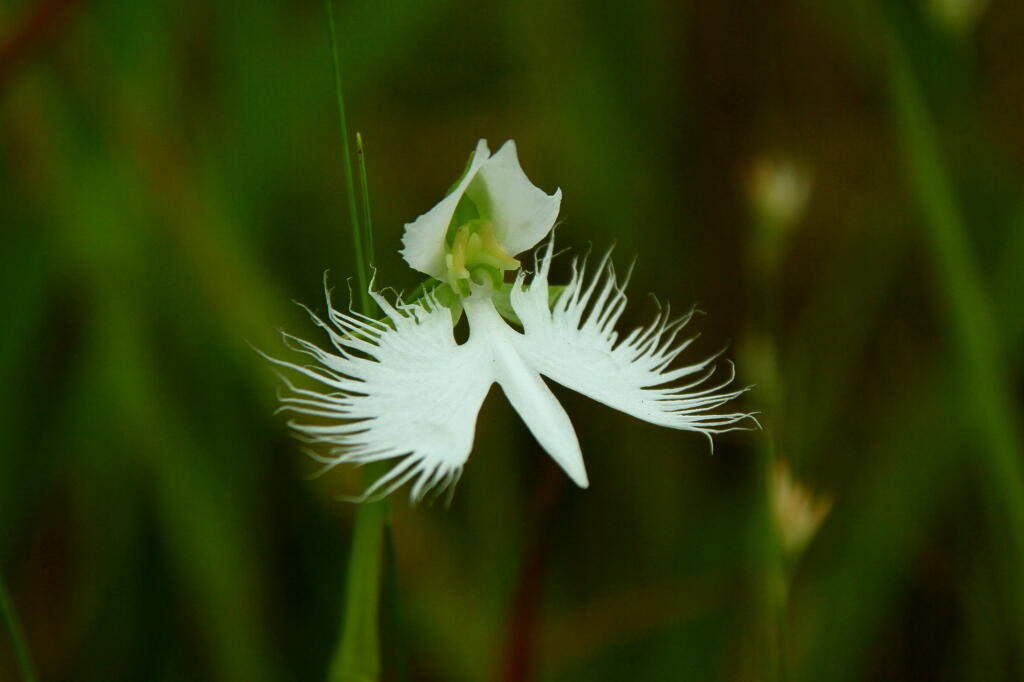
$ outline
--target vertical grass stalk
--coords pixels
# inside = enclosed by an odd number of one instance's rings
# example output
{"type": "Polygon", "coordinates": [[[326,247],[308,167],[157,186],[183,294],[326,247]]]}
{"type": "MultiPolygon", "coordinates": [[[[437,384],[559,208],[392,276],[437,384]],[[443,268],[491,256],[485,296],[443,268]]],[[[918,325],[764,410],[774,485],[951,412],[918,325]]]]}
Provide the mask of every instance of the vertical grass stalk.
{"type": "Polygon", "coordinates": [[[325,0],[324,4],[327,17],[330,47],[334,76],[336,96],[342,147],[344,181],[354,248],[354,252],[363,312],[367,314],[373,305],[367,292],[368,286],[366,255],[363,245],[363,236],[359,222],[350,147],[336,39],[336,32],[333,11],[332,0],[325,0]]]}
{"type": "Polygon", "coordinates": [[[369,199],[367,171],[362,135],[357,131],[356,136],[357,162],[359,170],[360,190],[362,197],[365,239],[365,253],[366,261],[372,268],[375,261],[371,211],[369,199]]]}
{"type": "Polygon", "coordinates": [[[373,682],[380,679],[381,668],[379,624],[379,611],[383,548],[383,530],[388,510],[386,502],[362,503],[357,507],[347,575],[341,637],[332,659],[329,674],[329,682],[373,682]]]}
{"type": "Polygon", "coordinates": [[[34,672],[30,654],[20,624],[6,588],[4,579],[0,575],[0,614],[8,631],[20,675],[24,682],[37,682],[37,678],[34,672]]]}
{"type": "Polygon", "coordinates": [[[955,201],[955,193],[944,169],[932,121],[899,34],[893,29],[889,47],[889,82],[895,121],[913,192],[922,215],[925,234],[935,266],[937,289],[945,306],[964,399],[981,451],[976,459],[989,498],[993,536],[997,546],[1005,550],[1007,596],[1013,600],[1015,625],[1024,625],[1024,590],[1019,583],[1019,572],[1024,569],[1024,471],[1021,466],[1022,440],[1016,426],[1011,387],[1007,378],[1008,368],[993,308],[973,260],[967,230],[955,201]]]}
{"type": "MultiPolygon", "coordinates": [[[[340,638],[331,661],[329,673],[329,682],[375,682],[381,678],[380,621],[381,582],[384,539],[389,511],[387,499],[377,502],[360,504],[356,509],[345,590],[345,603],[340,638]]],[[[366,315],[374,314],[374,306],[368,292],[367,264],[372,262],[371,218],[361,137],[357,136],[364,221],[361,229],[359,220],[337,46],[335,25],[331,0],[325,0],[324,7],[327,18],[342,146],[345,187],[351,225],[362,311],[366,315]]],[[[364,490],[379,476],[379,467],[367,466],[364,476],[364,490]]]]}
{"type": "Polygon", "coordinates": [[[786,635],[788,580],[782,543],[773,515],[775,462],[777,457],[775,430],[782,422],[783,398],[777,363],[777,308],[779,265],[784,250],[785,228],[775,217],[766,216],[755,210],[752,225],[753,236],[747,258],[750,274],[750,324],[744,344],[744,363],[752,383],[756,385],[765,413],[764,431],[757,440],[755,466],[756,493],[751,521],[751,558],[755,574],[753,578],[754,600],[751,646],[752,660],[743,662],[751,668],[740,673],[755,675],[766,681],[781,682],[786,679],[786,635]]]}

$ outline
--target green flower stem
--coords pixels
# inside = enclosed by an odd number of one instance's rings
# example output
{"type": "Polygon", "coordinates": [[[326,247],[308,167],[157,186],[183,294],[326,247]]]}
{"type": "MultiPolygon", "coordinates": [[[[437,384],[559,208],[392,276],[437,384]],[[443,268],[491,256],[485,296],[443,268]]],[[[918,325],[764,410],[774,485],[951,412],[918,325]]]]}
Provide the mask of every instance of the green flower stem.
{"type": "Polygon", "coordinates": [[[393,678],[398,682],[408,682],[409,676],[403,616],[399,597],[396,554],[390,516],[384,533],[385,549],[384,619],[389,625],[387,630],[389,637],[387,644],[389,652],[388,660],[393,674],[393,678]]]}
{"type": "Polygon", "coordinates": [[[17,664],[23,682],[37,682],[37,678],[34,672],[30,654],[22,632],[20,624],[6,588],[6,584],[0,575],[0,613],[9,633],[17,664]]]}
{"type": "MultiPolygon", "coordinates": [[[[387,500],[360,504],[356,509],[345,591],[345,603],[340,638],[330,664],[329,677],[330,682],[375,682],[381,677],[380,622],[381,584],[384,538],[389,532],[389,508],[387,500]]],[[[325,0],[342,144],[344,179],[351,224],[362,310],[365,315],[374,315],[375,307],[368,293],[369,285],[367,265],[373,261],[373,243],[365,161],[361,136],[356,137],[364,221],[360,227],[336,40],[336,33],[331,0],[325,0]]],[[[366,467],[364,491],[383,473],[379,464],[366,467]]]]}
{"type": "Polygon", "coordinates": [[[1022,441],[1015,422],[1012,393],[1007,377],[1007,365],[993,308],[972,258],[966,228],[955,202],[952,184],[946,174],[928,111],[899,36],[894,34],[889,45],[889,79],[895,119],[910,179],[923,220],[924,234],[931,248],[940,298],[945,304],[965,406],[976,429],[975,436],[984,454],[972,460],[981,466],[992,518],[994,540],[1006,553],[1009,589],[1013,591],[1018,625],[1024,625],[1024,593],[1019,584],[1019,571],[1024,569],[1024,472],[1021,465],[1022,441]]]}
{"type": "Polygon", "coordinates": [[[750,328],[744,345],[745,353],[744,363],[752,383],[757,386],[758,398],[763,406],[765,431],[756,439],[755,480],[756,492],[751,529],[756,594],[755,631],[758,637],[752,657],[753,667],[748,673],[761,675],[762,679],[777,682],[787,679],[786,635],[788,586],[785,555],[773,514],[773,488],[776,454],[775,429],[783,420],[784,399],[776,358],[778,329],[777,308],[779,266],[785,247],[784,230],[763,216],[754,215],[752,227],[753,236],[747,257],[751,280],[750,328]]]}
{"type": "MultiPolygon", "coordinates": [[[[346,597],[341,637],[331,664],[329,678],[330,682],[374,682],[380,679],[381,667],[379,625],[379,609],[381,585],[384,530],[390,509],[386,501],[360,504],[356,511],[346,584],[346,597]]],[[[367,476],[369,485],[375,477],[367,476]]]]}

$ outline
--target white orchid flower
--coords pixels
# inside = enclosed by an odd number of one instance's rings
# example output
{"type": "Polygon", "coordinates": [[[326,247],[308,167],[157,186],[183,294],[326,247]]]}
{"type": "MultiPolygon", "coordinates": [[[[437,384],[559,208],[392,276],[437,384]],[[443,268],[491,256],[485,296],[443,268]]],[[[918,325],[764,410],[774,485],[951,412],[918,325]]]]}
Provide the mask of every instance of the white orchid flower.
{"type": "Polygon", "coordinates": [[[460,344],[455,339],[456,316],[440,301],[439,288],[412,302],[391,302],[371,288],[370,294],[386,315],[382,320],[334,308],[328,291],[326,320],[311,314],[315,323],[326,331],[334,348],[330,351],[285,333],[286,344],[315,360],[306,365],[271,359],[276,363],[316,381],[323,390],[303,389],[286,380],[290,393],[281,399],[283,409],[299,417],[289,423],[298,436],[312,445],[327,448],[328,456],[312,454],[326,465],[396,460],[394,465],[365,491],[362,500],[385,495],[411,481],[410,500],[417,501],[430,491],[454,486],[471,451],[478,412],[492,385],[497,383],[538,442],[579,487],[589,486],[579,442],[568,416],[542,376],[640,419],[663,426],[709,435],[735,429],[748,413],[715,414],[714,410],[746,390],[728,388],[733,376],[709,386],[714,358],[670,369],[673,362],[691,341],[675,341],[690,315],[673,320],[666,309],[649,324],[620,338],[614,328],[626,306],[626,296],[607,255],[589,277],[584,264],[574,262],[572,279],[552,303],[548,277],[553,255],[553,240],[539,250],[535,274],[518,273],[513,285],[503,284],[503,271],[520,268],[513,256],[533,246],[550,233],[559,209],[560,192],[549,196],[532,184],[521,169],[511,140],[492,156],[481,140],[463,176],[441,203],[406,226],[403,256],[412,267],[446,283],[465,312],[470,329],[468,340],[460,344]],[[508,300],[504,319],[495,302],[503,291],[508,300]]]}
{"type": "Polygon", "coordinates": [[[451,285],[454,290],[464,296],[471,295],[470,281],[473,275],[486,274],[499,287],[501,270],[518,270],[520,263],[510,256],[525,251],[540,242],[552,229],[559,211],[561,200],[560,190],[549,196],[531,183],[519,165],[514,141],[509,141],[491,157],[485,140],[480,140],[465,171],[447,196],[432,209],[406,226],[402,255],[412,268],[451,285]]]}

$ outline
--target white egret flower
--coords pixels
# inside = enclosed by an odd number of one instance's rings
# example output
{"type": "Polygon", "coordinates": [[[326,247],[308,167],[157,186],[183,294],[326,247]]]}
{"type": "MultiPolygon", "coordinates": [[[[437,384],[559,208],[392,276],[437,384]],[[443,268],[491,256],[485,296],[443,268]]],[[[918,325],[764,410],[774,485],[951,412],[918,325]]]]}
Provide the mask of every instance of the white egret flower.
{"type": "Polygon", "coordinates": [[[548,277],[553,255],[553,240],[538,250],[535,274],[518,273],[513,284],[503,284],[503,271],[520,268],[513,256],[533,246],[550,233],[559,209],[560,192],[549,196],[532,184],[521,169],[511,140],[492,156],[481,140],[463,176],[441,203],[406,226],[403,255],[410,266],[446,283],[414,302],[391,302],[371,288],[370,294],[385,314],[382,320],[333,307],[328,291],[326,319],[310,314],[331,339],[331,351],[285,333],[286,344],[315,361],[305,365],[270,359],[277,364],[316,381],[321,390],[303,389],[286,380],[289,394],[281,398],[282,409],[297,416],[289,424],[299,437],[328,455],[312,454],[326,465],[394,460],[394,465],[365,491],[362,500],[385,495],[411,481],[410,499],[417,502],[429,491],[454,486],[472,449],[477,416],[490,387],[497,383],[538,442],[579,487],[589,486],[579,441],[567,415],[542,376],[640,419],[663,426],[709,435],[735,429],[748,413],[717,414],[714,410],[746,390],[731,388],[732,372],[723,381],[711,382],[714,357],[674,368],[672,363],[691,341],[677,342],[677,336],[691,315],[674,319],[664,310],[649,324],[620,337],[614,329],[628,302],[607,255],[589,276],[584,263],[574,262],[572,279],[552,303],[548,277]],[[469,338],[460,345],[454,336],[456,318],[436,293],[449,286],[469,322],[469,338]],[[504,318],[495,300],[503,299],[504,318]]]}

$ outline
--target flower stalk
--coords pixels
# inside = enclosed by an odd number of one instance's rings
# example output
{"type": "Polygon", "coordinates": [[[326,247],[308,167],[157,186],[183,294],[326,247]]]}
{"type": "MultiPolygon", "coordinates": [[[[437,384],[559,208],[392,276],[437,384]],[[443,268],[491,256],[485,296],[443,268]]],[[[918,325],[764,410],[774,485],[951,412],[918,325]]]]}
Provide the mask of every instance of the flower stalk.
{"type": "MultiPolygon", "coordinates": [[[[372,682],[380,679],[381,671],[379,618],[384,530],[389,512],[387,499],[372,503],[359,505],[356,510],[345,591],[345,603],[341,637],[331,663],[329,678],[330,682],[372,682]]],[[[372,479],[367,481],[367,485],[372,484],[372,479]]]]}
{"type": "MultiPolygon", "coordinates": [[[[344,181],[356,263],[357,275],[360,285],[361,301],[364,311],[370,311],[372,302],[366,292],[366,285],[368,281],[366,255],[358,213],[346,114],[343,95],[341,73],[336,42],[336,33],[332,0],[325,0],[324,5],[328,25],[329,41],[332,60],[336,97],[342,148],[344,181]]],[[[366,216],[368,221],[370,215],[367,211],[366,216]]]]}
{"type": "Polygon", "coordinates": [[[806,207],[811,191],[811,174],[800,165],[784,158],[761,156],[753,164],[747,185],[751,217],[751,235],[747,256],[748,269],[751,274],[749,325],[742,347],[747,376],[758,387],[759,397],[771,421],[755,447],[757,457],[753,460],[755,483],[755,504],[751,518],[751,558],[754,569],[752,592],[753,609],[751,666],[763,680],[781,681],[788,679],[787,632],[790,568],[800,552],[786,538],[802,532],[804,544],[809,541],[817,526],[803,523],[805,508],[792,500],[796,484],[786,475],[781,475],[782,460],[777,448],[776,430],[785,409],[785,394],[777,358],[779,321],[776,316],[780,265],[785,252],[789,234],[797,225],[806,207]],[[784,517],[779,514],[780,504],[797,508],[784,517]]]}
{"type": "MultiPolygon", "coordinates": [[[[371,504],[361,505],[356,509],[345,589],[345,601],[340,638],[331,662],[328,679],[332,682],[374,682],[380,679],[381,671],[379,606],[381,599],[381,582],[384,534],[388,532],[389,507],[386,499],[371,504]]],[[[356,143],[364,221],[360,226],[336,40],[336,31],[331,0],[324,0],[333,68],[342,147],[344,179],[363,315],[373,315],[376,311],[369,290],[368,265],[373,263],[372,228],[365,157],[361,135],[356,134],[356,143]]],[[[364,488],[370,489],[382,473],[378,464],[365,469],[364,488]]]]}
{"type": "MultiPolygon", "coordinates": [[[[993,536],[1001,548],[1002,573],[1008,595],[1008,616],[1014,621],[1014,633],[1024,633],[1024,591],[1020,587],[1019,572],[1024,563],[1024,468],[1020,465],[1024,451],[1024,437],[1016,423],[1013,387],[1008,378],[1001,330],[988,292],[974,259],[969,229],[956,202],[956,192],[939,148],[935,125],[896,23],[887,43],[889,85],[894,127],[899,134],[907,175],[921,218],[921,225],[933,262],[935,285],[941,294],[966,411],[973,423],[980,456],[970,459],[987,482],[986,497],[993,536]]],[[[1018,653],[1017,664],[1024,667],[1024,654],[1018,653]]]]}
{"type": "Polygon", "coordinates": [[[21,679],[25,682],[37,682],[29,650],[21,628],[20,622],[15,611],[2,576],[0,576],[0,614],[8,631],[21,679]]]}

